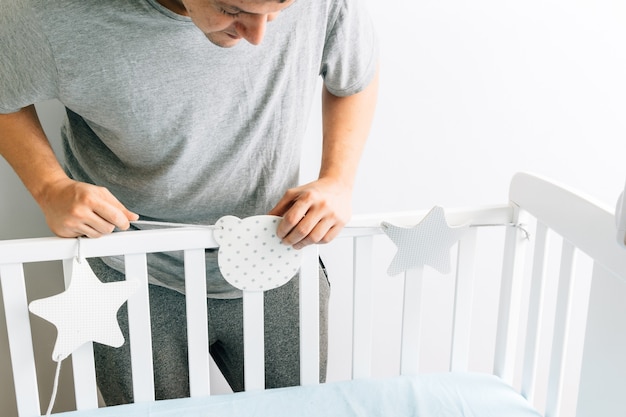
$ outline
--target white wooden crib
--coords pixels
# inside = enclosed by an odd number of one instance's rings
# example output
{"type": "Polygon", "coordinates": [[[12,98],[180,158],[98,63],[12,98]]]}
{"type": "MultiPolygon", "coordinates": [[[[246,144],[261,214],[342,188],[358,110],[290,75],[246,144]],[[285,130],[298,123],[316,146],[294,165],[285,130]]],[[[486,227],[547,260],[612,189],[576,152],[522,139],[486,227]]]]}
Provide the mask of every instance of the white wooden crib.
{"type": "MultiPolygon", "coordinates": [[[[626,280],[626,249],[617,243],[614,213],[566,189],[529,174],[518,174],[512,179],[509,205],[444,211],[450,226],[466,226],[450,258],[457,264],[448,278],[428,266],[414,265],[399,277],[380,276],[380,264],[395,246],[384,233],[383,222],[409,228],[419,223],[428,212],[360,216],[351,222],[337,241],[353,254],[346,267],[353,272],[349,299],[332,301],[352,307],[351,360],[335,359],[349,364],[349,374],[318,384],[318,247],[305,248],[301,259],[301,387],[264,390],[262,340],[262,297],[259,292],[244,292],[246,355],[246,393],[211,395],[205,296],[204,250],[218,245],[211,228],[187,227],[118,233],[98,239],[25,239],[0,242],[0,269],[18,417],[41,416],[46,411],[47,399],[40,400],[40,389],[48,393],[53,381],[45,381],[46,387],[38,387],[25,279],[41,280],[46,277],[25,277],[24,264],[46,261],[63,261],[67,273],[75,257],[125,255],[127,276],[140,277],[140,287],[128,301],[135,404],[98,409],[92,345],[87,342],[71,355],[77,410],[63,416],[226,416],[245,415],[290,416],[328,415],[391,416],[574,416],[576,411],[590,279],[601,270],[626,280]],[[185,253],[191,399],[154,401],[147,289],[146,253],[179,250],[185,253]],[[378,329],[398,329],[397,376],[376,372],[378,329]],[[395,304],[402,315],[390,324],[376,307],[386,295],[381,289],[389,281],[404,289],[395,304]],[[451,300],[446,313],[429,311],[438,283],[449,280],[447,300],[451,300]],[[421,361],[429,351],[443,351],[449,359],[442,369],[432,369],[421,361]],[[448,336],[444,342],[430,335],[432,322],[448,336]],[[484,278],[496,269],[498,278],[487,289],[484,278]],[[481,294],[495,294],[492,312],[481,294]],[[480,360],[488,366],[481,370],[480,360]]],[[[2,375],[2,389],[12,389],[9,379],[2,375]]],[[[396,355],[385,347],[385,357],[396,355]]],[[[334,355],[331,341],[330,362],[334,355]]]]}

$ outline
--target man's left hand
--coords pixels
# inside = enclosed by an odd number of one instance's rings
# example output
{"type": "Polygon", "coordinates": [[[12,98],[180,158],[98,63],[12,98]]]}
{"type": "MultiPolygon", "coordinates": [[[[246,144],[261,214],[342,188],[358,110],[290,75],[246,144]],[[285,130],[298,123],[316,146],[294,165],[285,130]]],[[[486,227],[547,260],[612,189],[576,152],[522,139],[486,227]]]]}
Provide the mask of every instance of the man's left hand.
{"type": "Polygon", "coordinates": [[[278,235],[286,245],[291,245],[296,249],[300,249],[310,244],[327,243],[334,239],[351,217],[352,207],[351,208],[352,188],[330,179],[321,178],[315,181],[295,188],[289,189],[275,207],[268,214],[284,217],[277,229],[278,235]]]}

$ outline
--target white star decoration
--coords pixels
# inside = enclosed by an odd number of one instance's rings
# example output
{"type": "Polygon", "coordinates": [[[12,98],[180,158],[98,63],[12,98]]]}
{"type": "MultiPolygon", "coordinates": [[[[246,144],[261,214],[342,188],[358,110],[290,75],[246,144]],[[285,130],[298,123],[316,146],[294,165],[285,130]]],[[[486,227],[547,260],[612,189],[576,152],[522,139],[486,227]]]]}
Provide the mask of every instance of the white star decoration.
{"type": "Polygon", "coordinates": [[[443,274],[450,272],[450,249],[460,238],[469,226],[450,227],[445,219],[444,210],[440,207],[434,207],[416,226],[409,228],[399,227],[386,222],[382,223],[383,230],[396,245],[398,250],[388,269],[388,274],[393,275],[425,265],[429,265],[443,274]]]}
{"type": "Polygon", "coordinates": [[[58,362],[64,359],[84,343],[92,341],[118,348],[125,342],[117,320],[117,312],[122,304],[128,299],[137,288],[139,282],[135,280],[109,283],[102,283],[95,275],[86,261],[79,262],[74,259],[72,268],[71,281],[66,291],[57,295],[31,302],[28,308],[32,313],[50,322],[56,326],[58,334],[52,355],[53,360],[58,362]]]}

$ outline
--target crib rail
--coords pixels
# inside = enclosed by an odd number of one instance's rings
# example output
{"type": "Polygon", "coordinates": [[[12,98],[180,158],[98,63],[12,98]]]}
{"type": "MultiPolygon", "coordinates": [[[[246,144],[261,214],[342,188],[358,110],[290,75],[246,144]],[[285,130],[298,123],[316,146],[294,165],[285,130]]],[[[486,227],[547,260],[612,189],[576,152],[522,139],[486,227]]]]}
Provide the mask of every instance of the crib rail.
{"type": "MultiPolygon", "coordinates": [[[[498,282],[499,298],[495,312],[493,368],[488,370],[514,386],[549,417],[574,416],[576,391],[566,387],[564,381],[578,376],[583,350],[571,351],[572,344],[582,344],[582,338],[570,333],[573,309],[586,311],[585,292],[589,291],[588,280],[576,265],[581,254],[592,260],[595,268],[604,268],[626,280],[626,258],[614,239],[614,219],[608,209],[559,186],[529,175],[516,175],[511,185],[509,205],[445,210],[449,225],[471,225],[456,245],[453,293],[447,371],[461,372],[473,370],[471,354],[476,298],[480,289],[476,286],[477,248],[484,244],[481,233],[484,228],[502,230],[502,243],[491,252],[501,271],[498,282]],[[556,287],[553,298],[546,296],[546,287],[556,287]],[[550,242],[561,241],[556,251],[550,242]],[[549,371],[544,378],[544,363],[549,371]],[[548,267],[556,261],[557,268],[548,267]]],[[[4,302],[19,416],[40,416],[41,412],[25,283],[24,264],[46,261],[63,261],[65,274],[69,277],[72,258],[124,255],[127,275],[140,280],[140,288],[128,301],[134,396],[137,402],[154,400],[146,255],[155,252],[184,251],[191,395],[197,397],[211,394],[206,314],[205,249],[218,247],[211,227],[182,227],[117,233],[97,239],[68,239],[52,238],[0,241],[0,280],[4,302]]],[[[428,210],[411,212],[356,216],[341,234],[340,241],[349,241],[352,253],[352,331],[351,379],[376,376],[373,371],[376,312],[373,300],[377,290],[376,262],[381,240],[388,244],[381,227],[383,221],[409,227],[419,223],[428,210]]],[[[434,272],[427,267],[417,267],[403,274],[404,289],[398,304],[402,305],[402,336],[398,374],[415,374],[421,372],[420,354],[427,338],[422,335],[423,325],[430,313],[425,310],[430,295],[426,284],[434,272]]],[[[300,278],[301,384],[315,384],[319,382],[318,247],[305,249],[300,278]]],[[[246,344],[246,389],[264,389],[262,299],[256,294],[244,293],[244,336],[246,344]]],[[[72,355],[77,409],[82,410],[98,407],[92,347],[87,343],[72,355]]]]}

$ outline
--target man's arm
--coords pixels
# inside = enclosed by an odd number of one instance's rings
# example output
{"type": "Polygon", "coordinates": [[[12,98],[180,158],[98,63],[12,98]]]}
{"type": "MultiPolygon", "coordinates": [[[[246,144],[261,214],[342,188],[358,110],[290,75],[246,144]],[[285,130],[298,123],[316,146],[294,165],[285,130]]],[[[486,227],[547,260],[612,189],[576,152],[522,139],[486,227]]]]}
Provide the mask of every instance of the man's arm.
{"type": "Polygon", "coordinates": [[[292,245],[298,249],[310,244],[329,242],[337,236],[343,227],[350,220],[352,209],[352,191],[359,161],[371,126],[378,92],[378,73],[366,89],[354,95],[343,97],[334,96],[324,88],[322,102],[323,136],[322,161],[318,180],[289,190],[272,210],[269,214],[284,216],[278,227],[278,236],[282,238],[285,244],[292,245]]]}
{"type": "Polygon", "coordinates": [[[57,235],[63,237],[72,237],[81,236],[96,237],[112,232],[115,227],[125,230],[129,227],[129,222],[139,217],[125,208],[107,189],[71,180],[61,167],[47,139],[37,116],[34,106],[28,106],[17,112],[9,114],[0,114],[0,153],[9,163],[42,209],[49,227],[57,235]]]}

